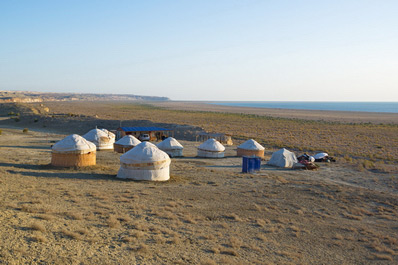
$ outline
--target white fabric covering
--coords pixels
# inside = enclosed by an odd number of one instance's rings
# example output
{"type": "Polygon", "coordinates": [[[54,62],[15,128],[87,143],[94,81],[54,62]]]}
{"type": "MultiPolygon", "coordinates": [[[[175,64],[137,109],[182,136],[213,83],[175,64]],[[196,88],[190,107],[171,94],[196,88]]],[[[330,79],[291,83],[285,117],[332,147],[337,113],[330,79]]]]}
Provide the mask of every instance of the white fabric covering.
{"type": "Polygon", "coordinates": [[[115,142],[115,138],[113,133],[109,132],[108,133],[104,131],[106,129],[94,129],[92,130],[91,130],[83,136],[86,140],[93,142],[97,147],[98,150],[102,150],[113,149],[113,143],[115,142]]]}
{"type": "Polygon", "coordinates": [[[142,142],[132,149],[124,154],[120,157],[120,161],[121,165],[117,175],[118,178],[140,180],[163,181],[170,179],[169,170],[169,166],[171,162],[168,154],[159,149],[153,144],[149,142],[142,142]]]}
{"type": "Polygon", "coordinates": [[[95,152],[96,148],[95,144],[76,134],[73,134],[66,137],[55,144],[54,144],[52,148],[53,152],[60,153],[73,153],[77,152],[81,154],[85,154],[91,152],[95,152]]]}
{"type": "Polygon", "coordinates": [[[210,151],[221,152],[225,151],[225,147],[219,142],[213,138],[209,139],[200,145],[198,148],[199,149],[206,151],[210,151]]]}
{"type": "Polygon", "coordinates": [[[256,141],[252,139],[250,139],[238,146],[238,148],[248,150],[264,150],[265,148],[256,141]]]}
{"type": "Polygon", "coordinates": [[[108,133],[108,135],[111,139],[115,139],[116,137],[117,136],[113,133],[104,128],[103,129],[99,129],[105,132],[107,135],[108,133]]]}
{"type": "Polygon", "coordinates": [[[292,168],[294,164],[298,162],[295,154],[291,152],[284,148],[281,149],[273,153],[270,160],[268,161],[267,165],[275,166],[277,167],[292,168]]]}
{"type": "Polygon", "coordinates": [[[328,154],[323,152],[322,153],[318,153],[314,155],[314,158],[317,159],[321,159],[327,156],[328,156],[328,154]]]}
{"type": "Polygon", "coordinates": [[[127,135],[123,137],[116,142],[114,143],[123,146],[135,146],[141,143],[142,142],[135,137],[131,135],[127,135]]]}
{"type": "Polygon", "coordinates": [[[172,137],[168,137],[168,138],[159,143],[157,146],[159,149],[165,152],[171,157],[176,157],[183,156],[183,147],[176,139],[172,137]]]}
{"type": "Polygon", "coordinates": [[[198,147],[198,151],[197,156],[201,157],[216,158],[220,158],[224,157],[224,154],[225,148],[221,143],[216,140],[212,138],[210,139],[209,139],[203,143],[198,147]]]}

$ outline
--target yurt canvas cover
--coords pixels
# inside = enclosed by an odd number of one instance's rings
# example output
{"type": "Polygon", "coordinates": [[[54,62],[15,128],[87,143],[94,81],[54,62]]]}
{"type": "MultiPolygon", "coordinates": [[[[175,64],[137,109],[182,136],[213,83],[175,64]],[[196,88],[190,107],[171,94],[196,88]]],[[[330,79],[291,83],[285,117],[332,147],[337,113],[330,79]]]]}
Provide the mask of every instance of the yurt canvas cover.
{"type": "Polygon", "coordinates": [[[172,137],[168,137],[157,145],[157,147],[161,150],[165,152],[171,157],[179,157],[183,155],[183,147],[176,139],[172,137]]]}
{"type": "Polygon", "coordinates": [[[296,157],[295,154],[283,148],[273,153],[270,160],[268,161],[267,165],[275,166],[277,167],[292,168],[294,164],[298,162],[296,157]]]}
{"type": "Polygon", "coordinates": [[[264,149],[266,149],[262,146],[256,141],[252,139],[251,139],[249,140],[248,140],[237,147],[237,156],[253,156],[264,157],[264,149]]]}
{"type": "Polygon", "coordinates": [[[115,139],[114,134],[110,132],[105,132],[104,129],[94,129],[92,130],[91,130],[83,136],[86,140],[93,142],[97,147],[98,150],[112,150],[115,139]]]}
{"type": "Polygon", "coordinates": [[[66,137],[53,145],[52,149],[52,153],[51,164],[55,166],[67,167],[76,166],[88,166],[96,164],[96,146],[82,137],[76,134],[73,134],[66,137]]]}
{"type": "Polygon", "coordinates": [[[209,139],[203,143],[198,147],[198,157],[221,158],[225,156],[224,155],[225,148],[221,143],[216,140],[212,138],[210,139],[209,139]]]}
{"type": "Polygon", "coordinates": [[[170,164],[171,160],[167,154],[159,149],[153,144],[149,142],[142,142],[132,149],[124,154],[120,158],[120,163],[121,165],[117,175],[118,178],[140,180],[161,181],[165,181],[170,178],[169,169],[170,164]]]}
{"type": "Polygon", "coordinates": [[[116,142],[114,144],[114,151],[118,152],[119,153],[124,153],[128,151],[137,145],[141,143],[141,141],[131,135],[126,135],[116,142]]]}

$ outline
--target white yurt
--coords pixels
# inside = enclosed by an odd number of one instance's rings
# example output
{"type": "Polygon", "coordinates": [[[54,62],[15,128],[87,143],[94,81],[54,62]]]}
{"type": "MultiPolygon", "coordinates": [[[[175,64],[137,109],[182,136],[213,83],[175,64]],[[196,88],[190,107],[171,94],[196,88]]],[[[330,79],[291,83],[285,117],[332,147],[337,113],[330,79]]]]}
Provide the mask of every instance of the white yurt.
{"type": "Polygon", "coordinates": [[[252,139],[248,140],[237,147],[237,156],[253,156],[264,157],[264,152],[265,148],[256,141],[252,139]]]}
{"type": "Polygon", "coordinates": [[[115,139],[114,134],[110,132],[106,132],[102,129],[92,129],[82,137],[91,142],[92,142],[97,146],[97,150],[113,150],[113,145],[115,141],[115,139]]]}
{"type": "Polygon", "coordinates": [[[224,155],[225,147],[219,142],[213,138],[212,138],[210,139],[209,139],[200,145],[198,148],[197,156],[200,157],[216,158],[220,158],[224,157],[224,155]]]}
{"type": "Polygon", "coordinates": [[[163,152],[153,144],[149,142],[142,142],[132,149],[124,154],[120,158],[120,163],[121,165],[117,175],[118,178],[127,179],[139,180],[160,181],[167,181],[170,177],[170,168],[169,168],[171,161],[167,153],[163,152]]]}
{"type": "Polygon", "coordinates": [[[290,168],[292,168],[294,164],[298,162],[296,156],[293,152],[291,152],[284,148],[281,149],[273,153],[270,160],[267,163],[267,165],[279,167],[290,168]]]}
{"type": "Polygon", "coordinates": [[[64,167],[81,166],[90,166],[96,164],[96,145],[88,141],[84,138],[76,134],[73,134],[66,137],[52,146],[52,152],[51,165],[56,166],[64,167]]]}
{"type": "Polygon", "coordinates": [[[142,142],[135,137],[131,135],[127,135],[123,137],[116,142],[114,144],[114,151],[118,152],[119,153],[124,153],[128,151],[134,147],[141,143],[142,142]]]}
{"type": "Polygon", "coordinates": [[[157,145],[157,147],[161,150],[165,152],[171,157],[179,157],[183,156],[183,147],[176,139],[172,137],[168,137],[157,145]]]}

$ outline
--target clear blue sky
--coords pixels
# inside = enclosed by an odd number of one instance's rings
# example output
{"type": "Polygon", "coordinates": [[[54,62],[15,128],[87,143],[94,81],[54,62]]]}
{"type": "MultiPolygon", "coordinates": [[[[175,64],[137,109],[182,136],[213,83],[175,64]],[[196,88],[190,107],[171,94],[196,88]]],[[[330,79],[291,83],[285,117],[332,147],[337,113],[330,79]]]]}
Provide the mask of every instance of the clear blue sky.
{"type": "Polygon", "coordinates": [[[0,2],[0,90],[18,90],[91,93],[119,93],[166,96],[176,100],[227,100],[286,101],[290,100],[329,101],[398,101],[398,1],[392,0],[269,1],[248,0],[154,1],[75,1],[5,0],[0,2]]]}

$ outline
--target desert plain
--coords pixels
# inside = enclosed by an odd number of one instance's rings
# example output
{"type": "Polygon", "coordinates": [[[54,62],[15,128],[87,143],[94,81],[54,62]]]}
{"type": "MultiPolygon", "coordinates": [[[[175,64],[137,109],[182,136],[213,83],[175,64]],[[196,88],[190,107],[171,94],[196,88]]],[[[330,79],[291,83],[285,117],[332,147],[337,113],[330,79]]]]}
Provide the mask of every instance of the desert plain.
{"type": "Polygon", "coordinates": [[[397,114],[272,110],[222,107],[180,102],[47,102],[23,104],[2,104],[0,110],[0,263],[5,264],[393,264],[398,262],[398,127],[397,114]],[[175,137],[184,145],[184,158],[172,158],[169,182],[140,182],[116,179],[120,154],[109,151],[97,151],[97,166],[81,168],[56,168],[51,166],[51,145],[71,133],[83,134],[96,126],[111,130],[121,126],[158,126],[173,129],[175,137]],[[319,169],[315,171],[280,169],[264,165],[272,153],[283,146],[298,154],[326,151],[337,159],[336,163],[319,163],[319,169]],[[221,159],[196,158],[196,134],[201,131],[228,133],[233,137],[234,145],[226,147],[226,157],[221,159]],[[266,148],[261,170],[253,174],[241,173],[242,158],[236,157],[236,146],[250,138],[255,139],[266,148]]]}

